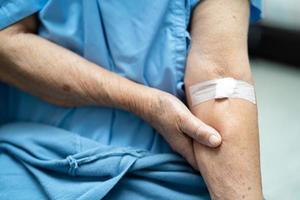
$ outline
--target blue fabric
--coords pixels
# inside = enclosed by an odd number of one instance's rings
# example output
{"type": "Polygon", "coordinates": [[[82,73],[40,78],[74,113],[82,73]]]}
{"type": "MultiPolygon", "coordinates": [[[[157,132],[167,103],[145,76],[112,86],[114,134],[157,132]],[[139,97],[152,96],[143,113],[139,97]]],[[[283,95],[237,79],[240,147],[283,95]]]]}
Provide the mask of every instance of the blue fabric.
{"type": "Polygon", "coordinates": [[[115,147],[104,145],[100,142],[85,138],[71,132],[50,126],[33,123],[18,123],[5,124],[0,130],[0,150],[4,153],[0,157],[1,162],[0,179],[0,199],[100,199],[104,197],[110,199],[206,199],[208,194],[200,176],[193,171],[178,155],[172,154],[153,154],[146,150],[126,147],[115,147]],[[21,195],[15,191],[22,191],[21,195]],[[113,189],[113,192],[108,192],[113,189]]]}
{"type": "MultiPolygon", "coordinates": [[[[209,199],[207,190],[201,176],[190,167],[179,155],[175,154],[161,136],[144,121],[135,115],[118,109],[97,107],[65,108],[49,104],[37,98],[12,87],[0,85],[0,123],[4,124],[0,128],[0,199],[144,199],[209,199]]],[[[94,63],[134,81],[169,92],[184,100],[183,81],[185,62],[189,44],[189,34],[187,30],[192,8],[197,4],[197,0],[111,0],[0,0],[0,30],[36,12],[40,23],[38,34],[43,37],[73,51],[94,63]]],[[[257,20],[260,15],[260,1],[253,0],[251,6],[251,20],[257,20]]]]}

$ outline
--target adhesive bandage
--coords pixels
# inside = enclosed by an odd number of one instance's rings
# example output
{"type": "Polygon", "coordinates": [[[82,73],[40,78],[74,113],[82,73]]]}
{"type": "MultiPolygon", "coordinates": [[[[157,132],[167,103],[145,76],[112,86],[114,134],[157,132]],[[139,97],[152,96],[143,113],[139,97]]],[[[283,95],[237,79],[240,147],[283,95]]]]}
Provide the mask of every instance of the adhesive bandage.
{"type": "Polygon", "coordinates": [[[255,94],[254,87],[250,84],[244,81],[234,79],[234,78],[227,77],[227,78],[216,79],[203,82],[190,86],[189,91],[191,96],[192,106],[198,105],[198,104],[212,99],[235,98],[239,98],[247,100],[253,103],[254,104],[256,104],[255,94]]]}

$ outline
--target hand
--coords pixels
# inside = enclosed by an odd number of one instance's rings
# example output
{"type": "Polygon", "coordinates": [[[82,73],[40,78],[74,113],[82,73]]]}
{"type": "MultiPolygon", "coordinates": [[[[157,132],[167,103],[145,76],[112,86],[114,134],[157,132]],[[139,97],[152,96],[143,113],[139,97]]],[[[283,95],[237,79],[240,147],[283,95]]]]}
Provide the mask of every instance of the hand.
{"type": "Polygon", "coordinates": [[[189,110],[181,101],[171,94],[156,90],[154,97],[151,102],[145,119],[161,134],[170,145],[172,149],[180,154],[198,171],[198,169],[193,151],[193,139],[200,143],[210,147],[218,147],[221,143],[221,137],[217,131],[204,123],[199,119],[192,114],[189,110]]]}

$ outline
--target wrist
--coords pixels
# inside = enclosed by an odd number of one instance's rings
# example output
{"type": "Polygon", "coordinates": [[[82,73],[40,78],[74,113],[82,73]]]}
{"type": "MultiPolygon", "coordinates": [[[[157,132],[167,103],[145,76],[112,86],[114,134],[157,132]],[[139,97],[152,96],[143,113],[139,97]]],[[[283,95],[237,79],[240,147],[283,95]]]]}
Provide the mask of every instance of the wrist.
{"type": "Polygon", "coordinates": [[[138,103],[138,107],[137,112],[136,114],[151,124],[154,120],[155,121],[163,114],[165,105],[173,102],[173,100],[174,96],[168,93],[158,89],[146,87],[146,89],[141,93],[143,93],[140,97],[140,103],[138,103]]]}
{"type": "Polygon", "coordinates": [[[154,88],[144,86],[140,86],[142,87],[136,90],[135,91],[135,95],[128,100],[130,101],[126,106],[128,111],[133,113],[137,115],[143,119],[147,121],[151,121],[155,114],[159,103],[159,98],[163,97],[165,94],[165,92],[159,90],[154,88]]]}

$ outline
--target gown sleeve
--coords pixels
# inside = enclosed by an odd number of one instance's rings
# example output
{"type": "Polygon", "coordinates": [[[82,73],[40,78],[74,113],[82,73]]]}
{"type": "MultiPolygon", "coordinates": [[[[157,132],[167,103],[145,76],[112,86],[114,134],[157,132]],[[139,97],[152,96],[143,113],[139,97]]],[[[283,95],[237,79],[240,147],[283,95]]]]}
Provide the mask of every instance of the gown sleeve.
{"type": "Polygon", "coordinates": [[[47,0],[0,0],[0,30],[1,30],[21,20],[26,17],[31,15],[37,12],[43,8],[43,7],[47,2],[47,0]]]}
{"type": "Polygon", "coordinates": [[[262,17],[262,0],[251,0],[250,3],[250,22],[254,23],[255,22],[261,19],[262,17]]]}

